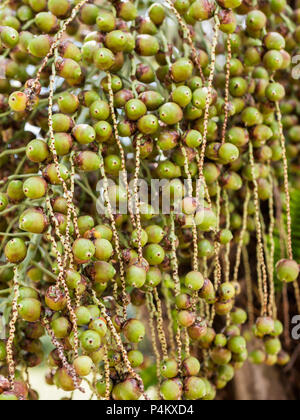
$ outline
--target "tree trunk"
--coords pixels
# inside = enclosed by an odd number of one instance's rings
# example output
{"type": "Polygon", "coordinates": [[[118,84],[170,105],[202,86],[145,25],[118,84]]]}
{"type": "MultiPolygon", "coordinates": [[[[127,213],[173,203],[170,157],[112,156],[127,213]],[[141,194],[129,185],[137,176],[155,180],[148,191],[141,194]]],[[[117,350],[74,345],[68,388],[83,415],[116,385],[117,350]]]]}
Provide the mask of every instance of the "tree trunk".
{"type": "Polygon", "coordinates": [[[270,367],[262,365],[258,366],[248,363],[241,370],[237,372],[234,383],[235,400],[259,400],[257,401],[265,400],[279,400],[283,401],[289,399],[286,391],[282,383],[280,375],[276,367],[270,367]]]}

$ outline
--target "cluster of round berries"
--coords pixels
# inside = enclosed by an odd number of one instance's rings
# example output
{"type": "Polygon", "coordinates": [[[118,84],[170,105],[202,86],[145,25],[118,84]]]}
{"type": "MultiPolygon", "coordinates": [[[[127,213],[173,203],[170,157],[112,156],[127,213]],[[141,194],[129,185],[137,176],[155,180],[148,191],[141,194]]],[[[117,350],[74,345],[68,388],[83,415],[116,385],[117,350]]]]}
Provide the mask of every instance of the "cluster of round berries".
{"type": "Polygon", "coordinates": [[[292,62],[300,41],[300,3],[283,0],[167,0],[155,3],[151,1],[108,0],[101,4],[88,0],[9,0],[0,5],[0,262],[0,298],[7,327],[7,337],[0,341],[0,400],[38,399],[26,372],[48,360],[49,370],[45,382],[68,392],[82,390],[85,383],[97,399],[131,400],[157,398],[167,400],[210,400],[234,378],[236,372],[249,358],[254,364],[285,365],[289,362],[289,341],[279,338],[289,326],[280,322],[282,312],[277,305],[283,295],[283,319],[287,320],[287,283],[293,283],[297,308],[300,312],[297,217],[299,197],[300,92],[292,62]],[[150,187],[156,178],[163,190],[141,194],[140,179],[150,187]],[[55,350],[46,353],[42,340],[50,339],[55,350]],[[170,205],[167,212],[161,205],[167,197],[170,205]],[[248,355],[248,342],[255,350],[248,355]]]}

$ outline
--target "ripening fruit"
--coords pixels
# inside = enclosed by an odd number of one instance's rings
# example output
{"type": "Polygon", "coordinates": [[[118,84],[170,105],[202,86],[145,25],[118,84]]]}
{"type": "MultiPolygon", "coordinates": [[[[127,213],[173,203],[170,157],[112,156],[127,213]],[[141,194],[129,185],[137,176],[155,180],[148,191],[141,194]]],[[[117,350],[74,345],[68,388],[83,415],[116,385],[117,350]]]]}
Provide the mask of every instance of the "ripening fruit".
{"type": "Polygon", "coordinates": [[[145,328],[141,321],[134,319],[129,319],[124,325],[122,330],[127,340],[132,343],[138,343],[144,339],[145,333],[145,328]]]}
{"type": "Polygon", "coordinates": [[[263,60],[263,62],[266,68],[271,71],[275,71],[280,70],[283,64],[283,57],[280,51],[274,50],[270,50],[264,55],[263,60]]]}
{"type": "Polygon", "coordinates": [[[181,310],[178,314],[178,321],[180,325],[187,328],[192,326],[195,323],[196,319],[195,313],[185,310],[181,310]]]}
{"type": "Polygon", "coordinates": [[[272,318],[268,317],[261,317],[257,319],[256,324],[256,328],[259,334],[263,336],[266,335],[270,335],[274,330],[274,321],[272,318]]]}
{"type": "Polygon", "coordinates": [[[48,220],[42,209],[38,208],[29,208],[22,213],[19,220],[19,225],[20,229],[27,232],[39,234],[44,233],[48,226],[48,220]]]}
{"type": "Polygon", "coordinates": [[[95,253],[95,247],[91,240],[81,238],[79,239],[78,239],[74,242],[72,250],[77,263],[79,264],[83,264],[88,262],[91,260],[95,253]]]}
{"type": "Polygon", "coordinates": [[[184,395],[187,400],[196,400],[201,399],[205,397],[207,392],[205,383],[201,378],[193,376],[190,377],[185,379],[184,382],[184,395]]]}
{"type": "Polygon", "coordinates": [[[196,130],[188,130],[184,136],[183,140],[188,147],[193,148],[197,148],[201,145],[202,141],[202,136],[200,132],[196,130]]]}
{"type": "MultiPolygon", "coordinates": [[[[54,146],[58,156],[63,156],[68,155],[73,145],[73,141],[72,136],[66,133],[55,133],[54,136],[54,146]]],[[[49,141],[49,145],[50,147],[52,141],[50,138],[49,141]]]]}
{"type": "Polygon", "coordinates": [[[287,5],[287,1],[285,0],[271,0],[270,2],[270,6],[271,10],[273,13],[278,14],[282,13],[285,9],[287,5]]]}
{"type": "Polygon", "coordinates": [[[77,324],[80,326],[88,325],[91,321],[91,316],[90,312],[87,307],[81,306],[80,306],[75,309],[75,313],[77,318],[77,324]]]}
{"type": "Polygon", "coordinates": [[[176,360],[174,359],[165,359],[161,364],[161,374],[164,378],[171,379],[177,376],[179,371],[178,364],[176,360]]]}
{"type": "Polygon", "coordinates": [[[108,119],[110,115],[110,109],[109,104],[105,101],[101,100],[97,100],[93,102],[90,107],[90,112],[91,116],[97,120],[102,121],[104,121],[108,119]]]}
{"type": "Polygon", "coordinates": [[[115,16],[111,13],[104,10],[101,10],[98,15],[96,21],[96,23],[98,27],[101,32],[110,32],[114,30],[116,26],[116,20],[115,16]]]}
{"type": "Polygon", "coordinates": [[[278,278],[283,282],[287,282],[288,283],[296,281],[299,275],[299,266],[296,261],[292,260],[282,260],[277,263],[276,269],[278,278]]]}
{"type": "Polygon", "coordinates": [[[11,263],[19,263],[23,261],[26,257],[27,253],[27,248],[23,240],[19,238],[13,238],[15,239],[11,239],[6,245],[4,251],[6,259],[11,263]]]}
{"type": "Polygon", "coordinates": [[[72,59],[68,58],[63,58],[65,59],[61,59],[57,60],[56,65],[56,69],[59,75],[60,76],[66,79],[74,80],[78,80],[81,76],[82,75],[82,71],[80,66],[77,62],[72,59]]]}
{"type": "Polygon", "coordinates": [[[18,44],[19,40],[19,33],[13,28],[9,26],[2,26],[0,30],[0,37],[1,41],[6,48],[13,48],[18,44]]]}
{"type": "Polygon", "coordinates": [[[67,392],[70,392],[75,390],[75,386],[74,381],[70,374],[69,373],[65,367],[58,369],[54,377],[54,380],[58,387],[67,392]]]}
{"type": "Polygon", "coordinates": [[[62,164],[59,164],[59,173],[56,166],[54,163],[46,166],[43,172],[43,176],[50,184],[54,185],[58,185],[62,184],[62,181],[66,181],[67,180],[69,176],[69,172],[67,168],[62,164]]]}
{"type": "Polygon", "coordinates": [[[63,114],[72,114],[76,112],[79,106],[79,100],[77,96],[69,92],[63,92],[59,97],[57,102],[60,110],[63,114]]]}
{"type": "Polygon", "coordinates": [[[179,105],[175,103],[171,102],[165,104],[159,109],[159,113],[161,121],[168,125],[174,125],[181,121],[183,118],[183,112],[179,105]]]}
{"type": "MultiPolygon", "coordinates": [[[[79,231],[82,236],[88,231],[94,228],[95,223],[93,217],[88,215],[84,216],[82,216],[78,218],[78,225],[79,231]]],[[[85,239],[89,239],[88,237],[85,239]]]]}
{"type": "Polygon", "coordinates": [[[143,353],[137,350],[132,350],[128,352],[128,358],[133,368],[134,368],[138,367],[142,365],[144,361],[144,358],[143,353]]]}
{"type": "Polygon", "coordinates": [[[136,37],[136,51],[139,55],[144,57],[153,56],[157,54],[159,50],[159,43],[156,37],[146,34],[141,34],[136,37]]]}
{"type": "Polygon", "coordinates": [[[267,49],[270,50],[279,50],[279,51],[285,48],[286,43],[284,38],[280,33],[276,32],[270,32],[265,36],[264,41],[264,43],[267,49]]]}
{"type": "MultiPolygon", "coordinates": [[[[105,379],[102,379],[98,381],[97,382],[95,386],[96,386],[97,393],[100,397],[104,398],[106,394],[106,383],[105,379]]],[[[110,394],[112,392],[113,388],[113,382],[110,378],[109,387],[110,394]]]]}
{"type": "Polygon", "coordinates": [[[7,195],[10,201],[14,202],[18,202],[22,201],[25,197],[23,191],[23,185],[22,181],[18,180],[14,180],[9,183],[7,189],[7,195]]]}
{"type": "Polygon", "coordinates": [[[0,402],[1,400],[4,401],[18,401],[19,399],[15,393],[11,392],[2,392],[4,393],[0,394],[0,402]]]}
{"type": "Polygon", "coordinates": [[[61,317],[54,319],[51,323],[51,327],[54,332],[56,337],[61,339],[67,337],[70,333],[71,329],[71,325],[67,318],[63,317],[61,317]]]}
{"type": "Polygon", "coordinates": [[[182,108],[184,108],[190,104],[192,100],[192,92],[190,88],[186,86],[179,86],[172,91],[171,97],[172,101],[179,105],[182,108]]]}
{"type": "Polygon", "coordinates": [[[107,48],[100,48],[98,49],[97,49],[93,57],[95,66],[100,70],[105,71],[109,70],[115,63],[116,58],[112,51],[107,48]]]}
{"type": "Polygon", "coordinates": [[[220,26],[220,30],[225,33],[230,34],[234,33],[236,29],[237,25],[237,19],[235,13],[231,10],[220,10],[219,14],[218,14],[220,21],[221,25],[220,26]]]}
{"type": "Polygon", "coordinates": [[[249,354],[249,359],[251,363],[258,365],[260,365],[264,363],[266,359],[266,354],[261,350],[255,350],[249,354]]]}
{"type": "Polygon", "coordinates": [[[165,11],[164,7],[160,4],[158,3],[154,3],[149,9],[148,11],[150,19],[151,19],[154,24],[159,26],[164,22],[165,16],[165,11]]]}
{"type": "Polygon", "coordinates": [[[19,315],[24,321],[31,322],[35,322],[39,320],[41,315],[41,304],[37,299],[31,298],[26,298],[21,300],[20,300],[18,304],[18,309],[19,315]]]}
{"type": "Polygon", "coordinates": [[[126,284],[131,287],[139,288],[143,287],[146,281],[146,278],[147,274],[145,269],[144,268],[137,265],[132,265],[127,268],[126,273],[126,284]]]}
{"type": "Polygon", "coordinates": [[[247,312],[242,309],[238,308],[235,308],[231,313],[231,320],[234,325],[241,325],[246,323],[247,319],[247,312]]]}
{"type": "Polygon", "coordinates": [[[26,180],[23,185],[23,191],[26,197],[32,199],[38,199],[44,197],[47,191],[47,183],[43,178],[39,177],[31,177],[26,180]]]}
{"type": "Polygon", "coordinates": [[[155,73],[151,67],[145,64],[142,64],[142,63],[137,66],[136,75],[137,78],[140,82],[148,84],[153,83],[155,80],[155,73]]]}
{"type": "Polygon", "coordinates": [[[67,300],[65,294],[58,287],[54,286],[50,286],[46,291],[45,300],[46,305],[52,310],[55,311],[62,311],[67,305],[67,300]]]}
{"type": "Polygon", "coordinates": [[[217,220],[216,215],[213,210],[212,210],[208,208],[204,208],[197,212],[195,216],[195,222],[199,229],[205,232],[207,232],[215,229],[217,225],[217,220]]]}
{"type": "Polygon", "coordinates": [[[42,12],[38,14],[37,14],[35,18],[35,23],[38,28],[39,28],[41,32],[48,33],[52,33],[56,31],[58,27],[58,20],[56,16],[49,12],[42,12]]]}
{"type": "Polygon", "coordinates": [[[164,401],[165,400],[171,400],[175,401],[177,400],[181,400],[182,396],[182,394],[183,386],[179,378],[175,378],[173,379],[167,380],[162,383],[160,390],[161,395],[164,401]]]}
{"type": "Polygon", "coordinates": [[[117,384],[113,389],[112,396],[114,400],[118,400],[125,401],[129,400],[134,401],[139,399],[141,394],[141,392],[138,384],[136,380],[132,378],[129,378],[123,382],[117,384]]]}
{"type": "Polygon", "coordinates": [[[201,290],[204,284],[204,279],[203,275],[199,272],[195,271],[192,271],[185,276],[185,285],[189,290],[196,291],[201,290]]]}
{"type": "Polygon", "coordinates": [[[157,117],[154,115],[148,114],[139,119],[138,124],[138,128],[140,132],[146,135],[150,135],[154,134],[158,131],[159,127],[159,123],[157,117]]]}
{"type": "Polygon", "coordinates": [[[223,164],[227,164],[232,163],[238,159],[240,155],[239,149],[233,144],[229,143],[224,143],[219,149],[218,154],[220,159],[223,164]]]}
{"type": "Polygon", "coordinates": [[[89,125],[85,124],[78,124],[80,125],[76,125],[72,131],[72,133],[75,138],[78,142],[79,143],[84,145],[92,143],[96,138],[96,134],[94,128],[89,125]]]}
{"type": "Polygon", "coordinates": [[[80,13],[80,19],[84,24],[89,25],[93,25],[96,23],[96,19],[98,15],[99,9],[96,5],[92,4],[86,4],[81,8],[80,13]]]}
{"type": "Polygon", "coordinates": [[[36,163],[40,163],[44,161],[48,158],[49,154],[49,150],[47,144],[47,143],[42,140],[38,139],[35,139],[30,142],[27,146],[26,151],[26,155],[29,160],[36,163]]]}
{"type": "Polygon", "coordinates": [[[19,112],[23,112],[26,110],[28,102],[28,98],[25,93],[19,91],[15,91],[17,92],[12,93],[9,98],[9,105],[12,111],[19,112]]]}
{"type": "MultiPolygon", "coordinates": [[[[162,95],[158,92],[152,91],[147,91],[140,94],[139,98],[146,106],[149,111],[152,111],[157,109],[164,103],[164,99],[162,95]]],[[[132,99],[133,98],[128,98],[128,100],[132,99]]],[[[129,94],[126,95],[129,96],[129,94]]]]}
{"type": "Polygon", "coordinates": [[[265,342],[265,350],[268,356],[269,355],[274,356],[280,354],[278,353],[282,350],[282,346],[280,340],[277,338],[268,338],[265,342]]]}
{"type": "Polygon", "coordinates": [[[145,252],[144,255],[146,259],[150,265],[158,265],[162,263],[164,261],[165,257],[165,252],[163,248],[160,245],[156,244],[150,244],[145,248],[145,252]]]}
{"type": "Polygon", "coordinates": [[[7,207],[9,203],[8,198],[8,196],[6,194],[2,193],[0,193],[0,212],[4,211],[7,207]]]}
{"type": "Polygon", "coordinates": [[[43,10],[47,7],[47,0],[28,0],[28,2],[27,2],[30,6],[35,12],[39,12],[43,10]]]}
{"type": "Polygon", "coordinates": [[[104,261],[97,261],[93,266],[91,273],[92,278],[95,282],[97,284],[105,284],[112,279],[113,279],[116,274],[116,271],[112,264],[108,263],[104,261]]]}
{"type": "Polygon", "coordinates": [[[174,63],[171,68],[171,75],[175,83],[183,82],[189,79],[192,75],[194,66],[191,60],[185,58],[181,58],[174,63]]]}
{"type": "Polygon", "coordinates": [[[246,22],[247,26],[247,28],[253,31],[257,31],[262,29],[266,26],[267,20],[267,18],[265,14],[259,10],[254,10],[249,13],[248,13],[246,22]]]}
{"type": "Polygon", "coordinates": [[[104,338],[106,336],[107,332],[108,331],[106,322],[104,318],[96,318],[96,319],[92,321],[89,325],[89,329],[96,331],[100,336],[102,338],[104,338]]]}
{"type": "Polygon", "coordinates": [[[93,366],[93,362],[91,358],[87,356],[81,356],[74,360],[73,365],[76,372],[79,376],[87,376],[91,373],[93,366]]]}
{"type": "Polygon", "coordinates": [[[246,342],[244,338],[245,337],[237,336],[235,337],[231,337],[228,341],[228,348],[231,352],[236,354],[240,354],[246,350],[246,342]]]}
{"type": "Polygon", "coordinates": [[[60,113],[56,113],[58,114],[54,114],[52,119],[53,123],[53,128],[54,132],[61,133],[66,133],[70,131],[71,131],[74,126],[74,122],[72,118],[70,116],[60,113]]]}
{"type": "Polygon", "coordinates": [[[49,52],[51,47],[52,41],[49,35],[38,35],[40,36],[36,36],[29,41],[28,45],[28,49],[29,51],[34,57],[41,58],[45,57],[49,52]]]}
{"type": "Polygon", "coordinates": [[[95,351],[100,347],[101,343],[101,338],[99,334],[95,331],[91,330],[87,330],[81,335],[80,340],[81,344],[84,349],[85,350],[90,353],[95,351]]]}
{"type": "Polygon", "coordinates": [[[68,13],[71,7],[71,4],[69,0],[48,0],[48,10],[56,16],[61,18],[66,16],[68,13]]]}
{"type": "Polygon", "coordinates": [[[94,242],[95,250],[96,248],[95,254],[95,258],[98,260],[103,261],[107,261],[112,257],[114,250],[113,252],[113,248],[111,244],[108,240],[104,239],[96,239],[94,242]]]}
{"type": "Polygon", "coordinates": [[[239,7],[242,3],[242,0],[218,0],[218,4],[222,7],[226,9],[235,9],[239,7]]]}
{"type": "Polygon", "coordinates": [[[142,117],[147,113],[147,109],[145,104],[140,100],[136,99],[132,99],[127,102],[125,106],[125,110],[127,117],[131,120],[136,121],[142,117]]]}
{"type": "Polygon", "coordinates": [[[281,101],[285,96],[285,89],[283,85],[279,83],[270,83],[267,87],[265,92],[266,96],[270,101],[275,102],[281,101]]]}
{"type": "Polygon", "coordinates": [[[247,126],[252,126],[262,124],[263,120],[262,114],[259,111],[259,110],[253,107],[248,107],[243,111],[242,116],[242,120],[245,124],[247,126]]]}
{"type": "Polygon", "coordinates": [[[147,286],[151,287],[155,287],[159,285],[161,283],[162,279],[162,274],[160,270],[156,267],[150,267],[148,271],[147,270],[146,281],[147,286]]]}
{"type": "MultiPolygon", "coordinates": [[[[107,141],[112,137],[113,131],[112,125],[109,122],[105,121],[99,121],[94,127],[94,128],[96,135],[96,140],[98,143],[102,143],[107,141]]],[[[120,131],[120,124],[122,123],[119,123],[118,128],[120,135],[122,134],[120,131]]],[[[131,132],[130,130],[130,132],[129,135],[131,132]]]]}
{"type": "Polygon", "coordinates": [[[190,356],[183,361],[182,366],[184,376],[196,376],[199,374],[201,366],[199,360],[195,357],[190,356]]]}
{"type": "Polygon", "coordinates": [[[123,31],[119,30],[115,30],[108,33],[105,38],[105,44],[108,49],[115,53],[123,51],[126,49],[127,38],[125,33],[123,31]]]}
{"type": "Polygon", "coordinates": [[[210,0],[197,0],[193,3],[192,3],[188,11],[188,16],[195,20],[200,21],[206,20],[211,18],[212,17],[216,7],[215,2],[214,2],[210,0]]]}

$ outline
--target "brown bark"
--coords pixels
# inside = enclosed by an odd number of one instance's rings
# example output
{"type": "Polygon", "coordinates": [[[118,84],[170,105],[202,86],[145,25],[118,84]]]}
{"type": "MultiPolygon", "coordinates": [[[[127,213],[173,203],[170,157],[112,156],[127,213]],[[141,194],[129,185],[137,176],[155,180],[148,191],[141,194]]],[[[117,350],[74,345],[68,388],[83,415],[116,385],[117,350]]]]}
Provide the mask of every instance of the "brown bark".
{"type": "Polygon", "coordinates": [[[244,401],[249,400],[254,400],[258,401],[267,400],[277,400],[282,401],[289,400],[287,393],[284,387],[279,373],[277,367],[258,366],[247,363],[241,370],[237,372],[234,383],[235,399],[244,401]]]}

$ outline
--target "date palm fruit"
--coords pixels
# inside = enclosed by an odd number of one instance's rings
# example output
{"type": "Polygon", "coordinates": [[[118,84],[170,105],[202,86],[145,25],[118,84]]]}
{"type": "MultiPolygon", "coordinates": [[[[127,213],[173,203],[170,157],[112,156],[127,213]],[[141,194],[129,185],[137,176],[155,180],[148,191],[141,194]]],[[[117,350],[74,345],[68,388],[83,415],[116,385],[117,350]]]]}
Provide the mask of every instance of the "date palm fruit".
{"type": "MultiPolygon", "coordinates": [[[[282,321],[295,312],[299,266],[297,213],[299,205],[299,150],[300,135],[298,71],[297,58],[300,40],[300,2],[284,0],[253,2],[238,0],[173,0],[167,2],[120,0],[105,3],[79,0],[3,1],[0,8],[0,235],[0,295],[5,329],[10,332],[0,342],[0,400],[37,400],[43,395],[28,384],[26,372],[44,361],[44,341],[47,334],[53,345],[48,361],[47,383],[77,397],[82,381],[93,373],[96,381],[89,381],[89,391],[96,398],[123,401],[153,398],[167,401],[228,399],[227,386],[247,361],[268,366],[287,366],[292,358],[284,349],[287,324],[282,321]],[[281,260],[274,260],[275,279],[271,269],[272,257],[281,254],[281,260]],[[266,278],[268,287],[250,288],[266,278]],[[284,295],[286,300],[283,311],[276,307],[284,295]],[[153,369],[153,359],[161,352],[157,365],[153,369]],[[280,230],[273,222],[282,221],[280,230]],[[14,388],[9,379],[15,376],[14,388]]],[[[296,377],[297,364],[291,364],[292,377],[296,377]]],[[[291,391],[298,393],[295,380],[291,391]]]]}
{"type": "Polygon", "coordinates": [[[183,386],[179,378],[173,378],[175,379],[170,379],[163,382],[161,386],[160,392],[164,400],[172,400],[176,401],[181,399],[183,390],[183,386]]]}
{"type": "Polygon", "coordinates": [[[66,306],[67,304],[67,300],[65,295],[59,288],[54,286],[50,286],[46,292],[45,298],[45,302],[48,307],[52,310],[55,311],[59,311],[63,310],[66,306]]]}
{"type": "Polygon", "coordinates": [[[166,359],[168,360],[164,360],[161,365],[161,373],[164,378],[166,378],[170,379],[176,377],[178,374],[178,365],[176,360],[172,359],[166,359]]]}
{"type": "Polygon", "coordinates": [[[21,230],[32,233],[39,234],[44,233],[48,226],[48,220],[42,209],[38,208],[29,208],[29,209],[23,212],[20,217],[19,222],[19,226],[21,230]]]}
{"type": "Polygon", "coordinates": [[[25,93],[21,92],[15,92],[11,94],[9,98],[9,105],[12,111],[19,112],[24,112],[26,109],[28,101],[28,98],[25,93]]]}
{"type": "Polygon", "coordinates": [[[95,247],[93,243],[89,240],[87,239],[81,238],[77,240],[76,240],[73,245],[73,253],[76,260],[79,264],[82,264],[87,262],[91,260],[95,253],[95,247]]]}
{"type": "Polygon", "coordinates": [[[8,196],[6,194],[2,193],[0,193],[0,211],[4,211],[7,207],[9,203],[8,198],[8,196]]]}
{"type": "Polygon", "coordinates": [[[135,319],[131,319],[127,321],[123,327],[123,332],[128,341],[133,343],[137,343],[143,340],[145,335],[145,328],[143,324],[139,321],[135,319]]]}
{"type": "Polygon", "coordinates": [[[23,191],[26,197],[32,199],[39,199],[45,196],[45,195],[47,191],[47,185],[46,181],[42,178],[40,177],[31,177],[26,180],[23,184],[23,191]]]}
{"type": "Polygon", "coordinates": [[[74,366],[76,373],[80,376],[87,376],[91,373],[93,365],[93,362],[90,357],[86,356],[81,356],[74,360],[74,366]]]}
{"type": "Polygon", "coordinates": [[[22,181],[15,180],[10,182],[7,189],[7,195],[10,201],[14,202],[18,202],[22,201],[25,197],[23,190],[23,185],[22,181]]]}
{"type": "Polygon", "coordinates": [[[289,260],[282,260],[278,262],[276,267],[277,273],[278,278],[282,281],[287,283],[295,281],[298,278],[299,274],[299,265],[295,262],[297,261],[289,260]]]}
{"type": "Polygon", "coordinates": [[[123,382],[118,383],[113,389],[112,394],[114,400],[126,401],[129,400],[138,400],[140,396],[140,390],[138,384],[136,380],[132,378],[128,378],[130,379],[127,379],[123,382]]]}
{"type": "Polygon", "coordinates": [[[37,163],[43,162],[44,161],[48,158],[49,154],[49,150],[47,144],[43,140],[37,139],[38,140],[33,140],[27,145],[26,152],[27,158],[31,161],[37,163]]]}
{"type": "Polygon", "coordinates": [[[18,311],[19,315],[24,321],[31,322],[35,322],[39,320],[41,315],[41,304],[37,299],[31,298],[25,298],[21,300],[20,300],[18,304],[18,311]]]}
{"type": "Polygon", "coordinates": [[[196,400],[204,398],[206,395],[206,386],[204,382],[201,378],[193,376],[190,377],[185,379],[184,382],[184,393],[185,397],[189,400],[196,400]]]}
{"type": "Polygon", "coordinates": [[[22,262],[25,258],[27,254],[27,248],[24,242],[21,238],[15,238],[13,239],[12,239],[6,244],[4,252],[7,260],[12,263],[18,263],[22,262]]]}

